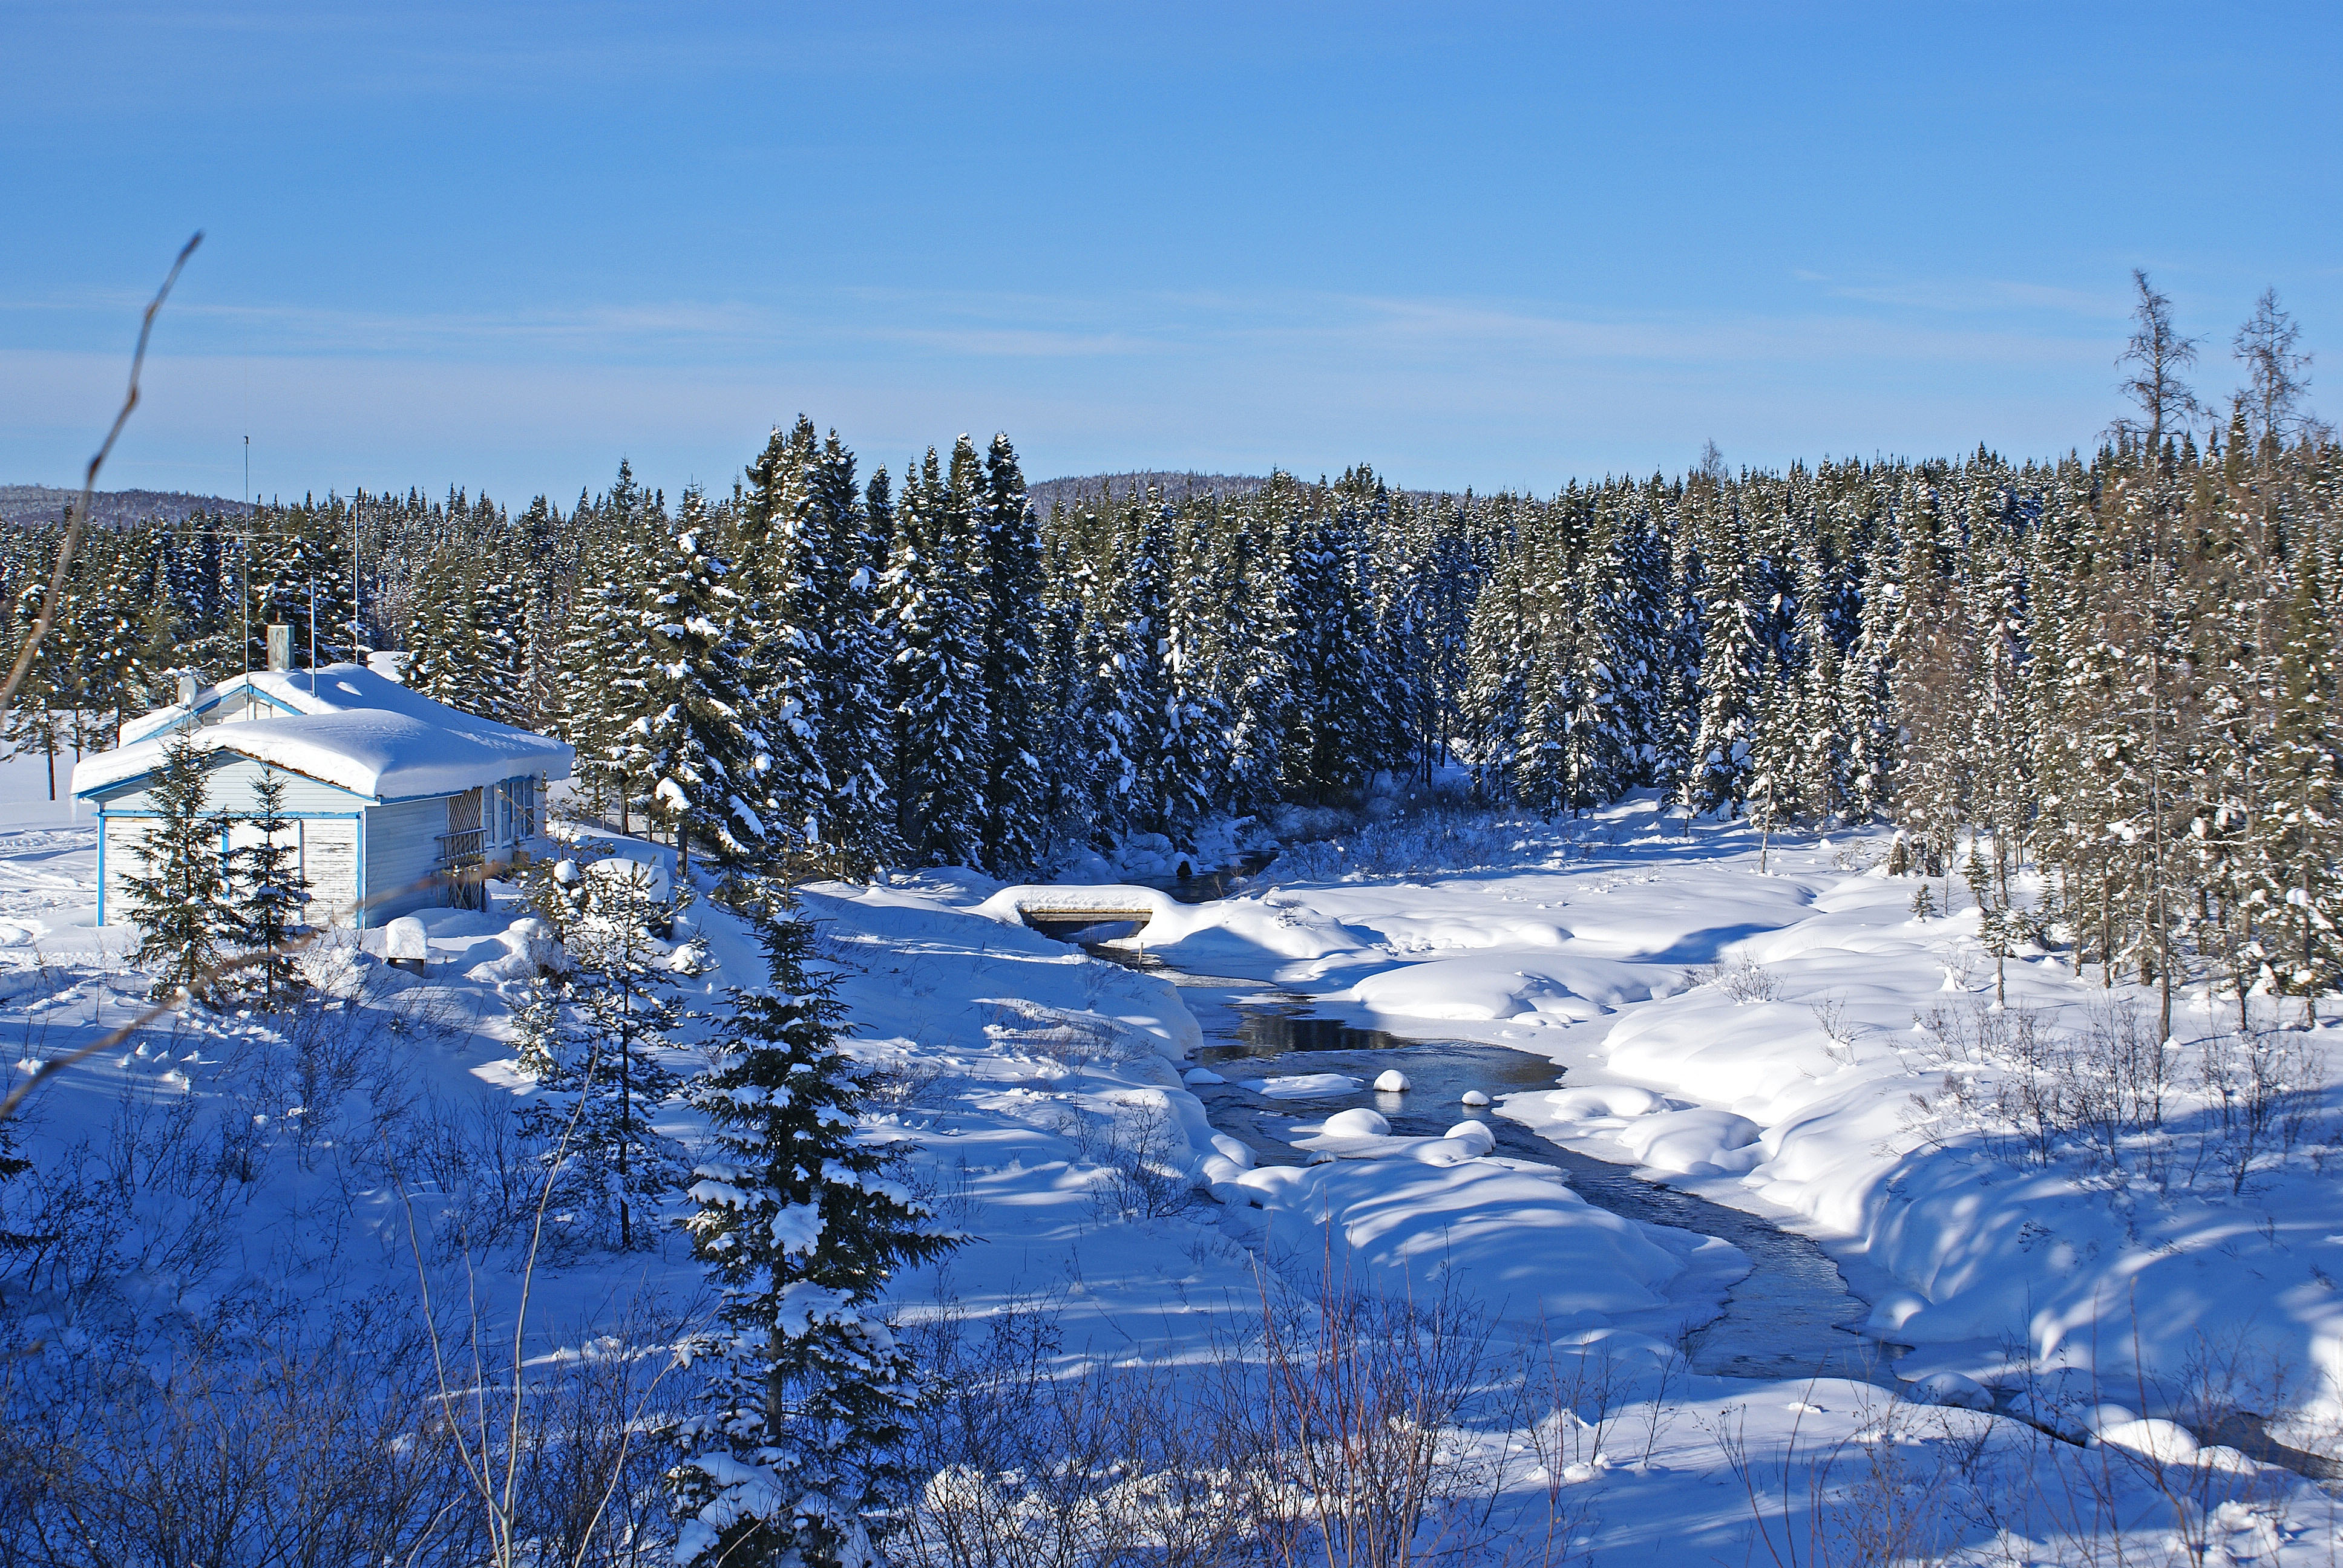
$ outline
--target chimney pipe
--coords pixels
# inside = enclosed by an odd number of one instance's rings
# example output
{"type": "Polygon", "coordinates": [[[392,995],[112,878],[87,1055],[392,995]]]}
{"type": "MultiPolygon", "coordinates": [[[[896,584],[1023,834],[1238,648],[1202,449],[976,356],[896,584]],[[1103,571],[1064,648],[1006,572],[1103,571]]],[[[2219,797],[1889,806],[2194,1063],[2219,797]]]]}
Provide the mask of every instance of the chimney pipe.
{"type": "Polygon", "coordinates": [[[267,669],[271,672],[290,671],[293,664],[292,626],[288,623],[271,623],[266,626],[267,669]]]}

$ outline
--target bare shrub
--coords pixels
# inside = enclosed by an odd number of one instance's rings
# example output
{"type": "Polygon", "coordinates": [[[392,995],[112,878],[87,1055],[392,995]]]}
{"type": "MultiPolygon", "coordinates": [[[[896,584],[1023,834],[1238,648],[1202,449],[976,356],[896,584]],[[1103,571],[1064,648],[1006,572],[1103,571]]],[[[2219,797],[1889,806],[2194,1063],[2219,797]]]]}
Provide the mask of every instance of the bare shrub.
{"type": "Polygon", "coordinates": [[[1449,809],[1430,809],[1366,826],[1346,845],[1336,847],[1342,865],[1324,877],[1302,876],[1290,879],[1325,880],[1353,871],[1373,876],[1393,876],[1474,870],[1503,863],[1517,857],[1529,835],[1547,832],[1546,824],[1512,814],[1449,809]]]}
{"type": "Polygon", "coordinates": [[[1855,1432],[1836,1440],[1802,1440],[1804,1410],[1777,1453],[1767,1455],[1751,1447],[1742,1407],[1728,1407],[1710,1432],[1742,1489],[1751,1515],[1752,1558],[1759,1549],[1778,1568],[1831,1568],[1835,1565],[1911,1564],[1920,1568],[1948,1562],[1961,1550],[1964,1517],[1951,1497],[1951,1471],[1943,1454],[1930,1453],[1920,1442],[1915,1412],[1891,1393],[1882,1402],[1861,1410],[1855,1432]]]}
{"type": "Polygon", "coordinates": [[[1188,1210],[1197,1200],[1186,1170],[1184,1138],[1161,1106],[1151,1103],[1120,1106],[1095,1119],[1072,1106],[1058,1111],[1053,1129],[1071,1143],[1079,1159],[1101,1169],[1102,1178],[1091,1191],[1092,1211],[1102,1221],[1161,1218],[1188,1210]]]}
{"type": "Polygon", "coordinates": [[[934,1101],[936,1088],[950,1076],[946,1065],[915,1050],[903,1050],[880,1060],[860,1063],[858,1069],[863,1102],[871,1107],[899,1113],[934,1101]]]}
{"type": "Polygon", "coordinates": [[[2206,1135],[2211,1162],[2227,1181],[2232,1194],[2238,1194],[2258,1162],[2274,1152],[2281,1162],[2298,1147],[2318,1102],[2318,1064],[2311,1050],[2288,1032],[2259,1026],[2234,1035],[2216,1031],[2200,1044],[2198,1084],[2207,1101],[2206,1135]]]}
{"type": "Polygon", "coordinates": [[[1845,1065],[1852,1065],[1855,1059],[1855,1046],[1861,1034],[1861,1026],[1853,1020],[1844,1000],[1835,993],[1810,1002],[1809,1010],[1829,1043],[1825,1050],[1832,1060],[1845,1065]]]}
{"type": "Polygon", "coordinates": [[[658,1481],[669,1454],[659,1437],[680,1406],[646,1397],[648,1357],[633,1340],[599,1342],[588,1354],[565,1356],[533,1386],[514,1426],[511,1554],[468,1502],[457,1451],[458,1424],[472,1416],[439,1393],[426,1335],[412,1318],[364,1307],[313,1332],[290,1303],[247,1332],[217,1322],[174,1348],[123,1342],[68,1361],[10,1355],[0,1365],[0,1561],[41,1568],[103,1563],[206,1563],[235,1568],[360,1563],[463,1566],[525,1561],[608,1568],[659,1560],[672,1537],[658,1481]]]}
{"type": "Polygon", "coordinates": [[[1321,840],[1292,845],[1282,850],[1278,856],[1260,875],[1263,887],[1292,883],[1322,883],[1337,881],[1353,869],[1345,846],[1337,842],[1321,840]]]}
{"type": "Polygon", "coordinates": [[[985,1003],[991,1016],[984,1030],[989,1040],[1023,1055],[1040,1057],[1067,1067],[1091,1061],[1128,1060],[1138,1049],[1128,1030],[1097,1013],[1070,1011],[1020,999],[1001,999],[985,1003]]]}
{"type": "MultiPolygon", "coordinates": [[[[1025,1298],[976,1325],[951,1302],[919,1329],[939,1394],[919,1414],[910,1453],[924,1482],[888,1542],[892,1560],[910,1568],[979,1563],[1006,1568],[1259,1568],[1318,1561],[1377,1568],[1482,1560],[1503,1465],[1479,1460],[1459,1422],[1489,1378],[1486,1324],[1443,1295],[1427,1302],[1366,1295],[1332,1276],[1304,1298],[1281,1300],[1265,1281],[1256,1331],[1221,1342],[1203,1364],[1105,1366],[1065,1354],[1052,1300],[1025,1298]]],[[[1568,1522],[1547,1534],[1564,1551],[1574,1533],[1568,1522]]]]}
{"type": "Polygon", "coordinates": [[[2079,1039],[2062,1033],[2034,1010],[1977,1005],[1935,1008],[1920,1018],[1923,1062],[1941,1076],[1936,1093],[1916,1096],[1907,1125],[1933,1142],[1973,1132],[1997,1156],[2037,1168],[2071,1156],[2099,1171],[2132,1172],[2161,1183],[2169,1172],[2170,1141],[2161,1137],[2169,1107],[2176,1054],[2131,1005],[2115,1001],[2093,1009],[2079,1039]]]}
{"type": "Polygon", "coordinates": [[[1775,1000],[1779,993],[1778,979],[1762,965],[1745,956],[1724,963],[1698,966],[1687,976],[1694,986],[1715,984],[1739,1005],[1775,1000]]]}
{"type": "Polygon", "coordinates": [[[396,1144],[385,1152],[402,1185],[438,1196],[439,1261],[447,1261],[474,1247],[501,1247],[518,1240],[532,1222],[547,1181],[547,1142],[526,1130],[509,1095],[485,1089],[471,1098],[451,1103],[427,1094],[413,1115],[403,1120],[396,1144]]]}
{"type": "Polygon", "coordinates": [[[1454,1425],[1487,1372],[1488,1324],[1445,1289],[1423,1301],[1369,1292],[1338,1274],[1329,1262],[1307,1314],[1264,1309],[1262,1338],[1267,1397],[1258,1402],[1258,1452],[1277,1465],[1322,1553],[1329,1562],[1397,1568],[1458,1549],[1472,1523],[1463,1504],[1487,1483],[1454,1446],[1454,1425]]]}

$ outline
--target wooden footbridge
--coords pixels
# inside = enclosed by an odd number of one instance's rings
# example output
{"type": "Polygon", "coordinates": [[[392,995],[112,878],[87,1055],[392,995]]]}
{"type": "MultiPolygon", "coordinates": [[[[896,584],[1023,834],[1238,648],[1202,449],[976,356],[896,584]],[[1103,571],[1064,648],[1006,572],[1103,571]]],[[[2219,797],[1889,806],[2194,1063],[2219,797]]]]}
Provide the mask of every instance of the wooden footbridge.
{"type": "Polygon", "coordinates": [[[1080,945],[1124,940],[1135,936],[1148,925],[1153,911],[1148,907],[1083,902],[1069,900],[1020,904],[1019,912],[1027,927],[1056,940],[1080,945]]]}

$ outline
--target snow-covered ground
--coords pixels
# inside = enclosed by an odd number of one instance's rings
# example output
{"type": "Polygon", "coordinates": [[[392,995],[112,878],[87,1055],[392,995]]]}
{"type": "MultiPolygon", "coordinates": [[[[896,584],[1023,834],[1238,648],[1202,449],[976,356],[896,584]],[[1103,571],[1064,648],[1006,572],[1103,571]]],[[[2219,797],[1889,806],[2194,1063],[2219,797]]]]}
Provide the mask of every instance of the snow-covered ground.
{"type": "MultiPolygon", "coordinates": [[[[2328,1563],[2338,1538],[2324,1492],[2236,1450],[2225,1412],[2295,1413],[2289,1441],[2329,1452],[2339,1332],[2326,1251],[2343,1262],[2343,1206],[2326,1174],[2335,1031],[2291,1035],[2317,1103],[2288,1147],[2224,1168],[2197,1083],[2200,1045],[2235,1004],[2190,996],[2162,1131],[2043,1142],[1973,1130],[2010,1068],[2009,1020],[2050,1040],[2108,1027],[2108,995],[2044,954],[2012,960],[2000,1012],[1970,913],[1916,920],[1910,883],[1871,870],[1875,839],[1758,843],[1745,829],[1664,819],[1641,800],[1583,822],[1425,836],[1417,867],[1391,835],[1358,873],[1330,854],[1294,854],[1241,896],[1193,907],[1132,887],[1011,889],[958,871],[803,890],[878,1083],[869,1131],[910,1144],[918,1178],[971,1244],[898,1288],[908,1317],[1048,1312],[1059,1368],[1201,1364],[1262,1320],[1264,1297],[1306,1302],[1329,1270],[1389,1294],[1460,1297],[1490,1323],[1492,1365],[1545,1367],[1551,1440],[1522,1446],[1489,1423],[1465,1442],[1508,1487],[1500,1520],[1610,1563],[1774,1560],[1873,1561],[1894,1520],[1996,1562],[2097,1561],[2087,1543],[2121,1532],[2144,1558],[2328,1563]],[[1271,982],[1332,1015],[1413,1039],[1504,1046],[1548,1061],[1565,1085],[1440,1111],[1447,1137],[1391,1135],[1363,1082],[1342,1114],[1282,1123],[1295,1162],[1272,1165],[1211,1125],[1184,1076],[1204,1038],[1177,986],[1029,930],[1016,912],[1026,902],[1151,911],[1134,944],[1192,974],[1271,982]],[[1804,1231],[1838,1259],[1879,1340],[1913,1347],[1873,1382],[1694,1375],[1674,1345],[1715,1315],[1748,1265],[1732,1246],[1591,1205],[1554,1170],[1490,1151],[1495,1117],[1804,1231]]],[[[433,963],[417,978],[346,950],[329,960],[357,1031],[387,1043],[323,1083],[255,1070],[289,1047],[265,1018],[196,1019],[74,1069],[41,1092],[24,1142],[44,1170],[105,1165],[110,1143],[162,1148],[175,1111],[241,1152],[233,1181],[126,1181],[108,1292],[15,1292],[52,1354],[77,1354],[127,1317],[163,1335],[208,1304],[268,1292],[330,1307],[449,1278],[468,1255],[486,1314],[510,1311],[509,1247],[453,1228],[485,1212],[478,1175],[424,1184],[417,1225],[366,1142],[422,1129],[478,1163],[496,1118],[530,1088],[509,1065],[510,905],[431,918],[433,963]]],[[[20,1070],[129,1017],[145,982],[123,964],[124,933],[91,930],[95,844],[22,761],[0,769],[0,1022],[20,1070]]],[[[541,1270],[532,1311],[542,1354],[580,1343],[630,1313],[703,1312],[696,1269],[673,1235],[632,1254],[570,1251],[541,1270]]],[[[717,965],[689,1000],[707,1010],[764,967],[743,927],[708,903],[693,912],[717,965]]],[[[688,1144],[698,1130],[679,1106],[662,1126],[688,1144]]]]}

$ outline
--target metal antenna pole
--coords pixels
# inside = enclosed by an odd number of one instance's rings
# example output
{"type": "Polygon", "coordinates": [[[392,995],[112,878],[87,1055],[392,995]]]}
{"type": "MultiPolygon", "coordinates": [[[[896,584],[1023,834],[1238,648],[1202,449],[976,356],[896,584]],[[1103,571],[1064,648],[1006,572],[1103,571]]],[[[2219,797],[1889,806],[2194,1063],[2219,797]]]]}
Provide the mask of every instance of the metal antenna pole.
{"type": "Polygon", "coordinates": [[[310,587],[310,647],[311,659],[309,668],[310,685],[313,697],[317,690],[317,579],[313,577],[310,587]]]}

